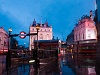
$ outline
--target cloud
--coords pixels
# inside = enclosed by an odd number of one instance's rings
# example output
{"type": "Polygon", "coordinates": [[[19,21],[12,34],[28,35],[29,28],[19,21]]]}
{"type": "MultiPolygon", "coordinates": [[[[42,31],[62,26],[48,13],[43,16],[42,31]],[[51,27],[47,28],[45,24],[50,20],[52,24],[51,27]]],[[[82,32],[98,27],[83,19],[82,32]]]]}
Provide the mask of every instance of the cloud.
{"type": "Polygon", "coordinates": [[[93,6],[94,0],[93,1],[93,2],[90,0],[8,0],[10,1],[6,0],[0,0],[0,12],[1,12],[10,19],[10,20],[13,24],[14,25],[15,25],[17,29],[16,32],[19,31],[23,30],[27,30],[28,32],[29,27],[35,17],[36,19],[37,20],[35,21],[40,22],[40,17],[43,16],[43,21],[45,21],[47,19],[50,25],[52,25],[54,34],[55,36],[59,36],[62,35],[58,32],[60,31],[64,31],[65,36],[63,37],[67,37],[66,36],[73,28],[76,21],[76,19],[78,19],[83,15],[87,13],[92,9],[94,8],[94,4],[93,6]]]}
{"type": "Polygon", "coordinates": [[[1,5],[2,9],[1,7],[3,13],[7,14],[8,17],[16,19],[21,23],[22,23],[22,25],[26,27],[30,24],[30,20],[31,22],[33,18],[36,17],[37,18],[39,16],[40,12],[41,11],[39,6],[37,5],[39,4],[35,4],[29,5],[29,2],[27,3],[20,1],[22,2],[18,1],[9,1],[5,0],[3,1],[2,1],[1,5]],[[36,7],[38,8],[35,8],[36,7]],[[33,8],[33,9],[32,10],[32,8],[33,8]],[[34,11],[34,9],[35,9],[35,10],[34,11]]]}

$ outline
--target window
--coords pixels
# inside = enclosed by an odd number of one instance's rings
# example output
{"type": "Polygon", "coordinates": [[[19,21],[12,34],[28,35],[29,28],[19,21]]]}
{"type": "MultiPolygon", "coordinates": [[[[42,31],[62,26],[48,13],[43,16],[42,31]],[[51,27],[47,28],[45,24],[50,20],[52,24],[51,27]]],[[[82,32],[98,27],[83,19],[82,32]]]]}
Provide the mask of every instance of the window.
{"type": "Polygon", "coordinates": [[[49,40],[49,34],[46,35],[46,40],[49,40]]]}
{"type": "Polygon", "coordinates": [[[42,32],[42,29],[41,30],[42,32]]]}
{"type": "Polygon", "coordinates": [[[0,43],[1,45],[1,41],[2,41],[0,36],[0,43]]]}
{"type": "Polygon", "coordinates": [[[76,41],[77,39],[77,34],[76,36],[76,41]]]}
{"type": "Polygon", "coordinates": [[[83,35],[83,40],[84,38],[84,33],[83,35]]]}
{"type": "Polygon", "coordinates": [[[34,36],[34,40],[36,40],[36,38],[34,36]]]}
{"type": "Polygon", "coordinates": [[[79,35],[79,41],[80,39],[80,33],[79,35]]]}
{"type": "Polygon", "coordinates": [[[90,38],[90,32],[88,35],[88,38],[90,38]]]}
{"type": "Polygon", "coordinates": [[[39,36],[40,40],[43,40],[43,34],[39,34],[41,35],[39,36]]]}

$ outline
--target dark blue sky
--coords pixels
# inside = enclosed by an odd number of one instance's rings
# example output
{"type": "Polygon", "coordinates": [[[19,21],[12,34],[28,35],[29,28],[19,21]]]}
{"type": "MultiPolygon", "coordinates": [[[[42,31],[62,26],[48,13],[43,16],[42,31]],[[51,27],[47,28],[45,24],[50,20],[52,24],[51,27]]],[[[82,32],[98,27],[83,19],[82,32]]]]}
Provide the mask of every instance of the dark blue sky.
{"type": "MultiPolygon", "coordinates": [[[[27,33],[29,31],[29,27],[32,23],[34,19],[35,18],[37,22],[41,22],[40,21],[42,15],[42,22],[44,23],[46,20],[47,18],[49,25],[51,25],[53,29],[53,35],[56,37],[58,37],[63,40],[64,37],[64,41],[65,40],[67,36],[71,31],[74,27],[76,25],[74,25],[81,17],[81,16],[86,14],[89,15],[89,11],[92,10],[94,11],[95,9],[95,4],[94,6],[95,0],[0,0],[0,26],[4,26],[4,28],[6,31],[10,28],[8,27],[12,27],[13,31],[12,33],[20,33],[20,31],[25,31],[27,33]]],[[[23,44],[25,41],[26,43],[27,45],[29,40],[28,37],[24,39],[19,39],[19,37],[17,37],[18,41],[21,41],[18,43],[23,44]]]]}

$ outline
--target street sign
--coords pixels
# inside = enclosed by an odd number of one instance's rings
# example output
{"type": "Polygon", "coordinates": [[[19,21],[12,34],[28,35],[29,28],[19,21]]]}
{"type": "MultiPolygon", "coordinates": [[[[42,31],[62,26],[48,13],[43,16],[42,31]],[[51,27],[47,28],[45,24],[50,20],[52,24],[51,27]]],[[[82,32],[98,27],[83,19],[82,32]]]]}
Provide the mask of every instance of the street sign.
{"type": "Polygon", "coordinates": [[[26,32],[22,31],[21,30],[19,37],[20,35],[20,38],[24,39],[26,36],[26,32]]]}

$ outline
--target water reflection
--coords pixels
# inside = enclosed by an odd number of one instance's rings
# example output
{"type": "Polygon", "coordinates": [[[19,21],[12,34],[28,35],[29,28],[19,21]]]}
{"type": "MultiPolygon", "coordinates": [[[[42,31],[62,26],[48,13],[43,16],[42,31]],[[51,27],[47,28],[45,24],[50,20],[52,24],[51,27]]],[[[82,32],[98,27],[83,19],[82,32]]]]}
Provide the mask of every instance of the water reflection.
{"type": "MultiPolygon", "coordinates": [[[[51,60],[47,59],[43,59],[42,61],[46,61],[47,62],[48,61],[48,63],[45,64],[41,62],[40,65],[40,66],[38,69],[35,64],[24,63],[20,63],[18,64],[12,63],[10,68],[9,69],[8,74],[7,73],[5,65],[6,67],[6,63],[4,61],[2,64],[2,61],[4,60],[0,60],[0,66],[1,70],[0,71],[0,75],[55,75],[59,75],[59,68],[57,67],[59,67],[57,63],[58,63],[57,60],[57,59],[52,60],[50,59],[51,60]],[[51,62],[52,61],[54,62],[51,62]]],[[[6,57],[3,58],[5,61],[6,59],[6,57]]],[[[1,59],[2,59],[2,57],[1,55],[0,58],[1,59]]]]}
{"type": "Polygon", "coordinates": [[[96,75],[95,66],[96,60],[95,62],[96,56],[97,55],[92,55],[80,54],[76,54],[70,53],[72,54],[68,54],[66,55],[67,63],[68,67],[72,68],[72,69],[76,75],[96,75]]]}
{"type": "MultiPolygon", "coordinates": [[[[15,65],[12,63],[11,67],[8,73],[8,75],[37,75],[38,72],[38,75],[60,75],[61,74],[61,75],[96,75],[96,72],[98,72],[99,73],[99,71],[100,69],[99,68],[100,68],[100,65],[99,62],[96,61],[96,55],[92,55],[90,54],[90,55],[86,55],[86,54],[75,54],[75,53],[68,53],[64,55],[59,57],[59,64],[57,64],[58,63],[57,59],[55,59],[53,60],[53,59],[51,59],[49,60],[49,59],[42,59],[40,60],[41,62],[40,62],[40,67],[38,68],[35,65],[32,64],[29,64],[29,63],[24,63],[24,64],[16,64],[15,65]],[[54,62],[51,62],[51,60],[54,62]],[[44,62],[44,61],[46,61],[44,62]],[[43,61],[43,62],[42,62],[43,61]],[[60,68],[59,68],[60,67],[60,68]],[[72,72],[73,72],[73,73],[72,72]]],[[[6,69],[5,69],[5,56],[4,56],[4,59],[2,60],[2,56],[0,56],[0,58],[1,60],[0,60],[0,68],[2,69],[0,70],[0,75],[7,75],[6,69]],[[3,63],[2,61],[4,61],[3,63]]],[[[100,75],[100,74],[97,74],[97,75],[100,75]]]]}

